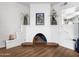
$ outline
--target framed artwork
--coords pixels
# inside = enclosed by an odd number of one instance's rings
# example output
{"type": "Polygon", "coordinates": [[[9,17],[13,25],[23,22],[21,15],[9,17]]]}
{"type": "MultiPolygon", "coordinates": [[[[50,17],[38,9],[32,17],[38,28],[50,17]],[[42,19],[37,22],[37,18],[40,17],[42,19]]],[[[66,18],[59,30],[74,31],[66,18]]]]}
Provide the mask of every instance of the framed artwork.
{"type": "Polygon", "coordinates": [[[36,25],[44,25],[44,13],[36,13],[36,25]]]}

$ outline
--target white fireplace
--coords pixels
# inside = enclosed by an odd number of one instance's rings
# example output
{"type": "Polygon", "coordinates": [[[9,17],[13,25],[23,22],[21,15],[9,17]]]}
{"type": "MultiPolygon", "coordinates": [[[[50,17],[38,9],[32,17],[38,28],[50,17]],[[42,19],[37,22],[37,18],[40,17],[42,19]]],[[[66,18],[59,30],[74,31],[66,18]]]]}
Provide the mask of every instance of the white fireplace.
{"type": "Polygon", "coordinates": [[[35,3],[34,4],[30,4],[30,25],[27,25],[25,26],[26,30],[26,41],[28,42],[32,42],[35,35],[39,33],[41,33],[45,35],[48,40],[46,41],[51,41],[51,32],[50,19],[50,4],[48,3],[37,3],[39,4],[35,3]],[[36,25],[36,13],[44,13],[44,25],[36,25]]]}

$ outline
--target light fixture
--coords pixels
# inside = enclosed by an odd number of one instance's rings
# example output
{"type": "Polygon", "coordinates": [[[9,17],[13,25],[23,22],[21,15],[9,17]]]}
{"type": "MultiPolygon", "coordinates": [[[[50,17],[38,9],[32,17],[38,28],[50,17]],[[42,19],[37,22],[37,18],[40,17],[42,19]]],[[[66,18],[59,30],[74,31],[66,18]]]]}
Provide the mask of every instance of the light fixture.
{"type": "Polygon", "coordinates": [[[68,3],[69,2],[64,2],[64,5],[67,5],[68,3]]]}

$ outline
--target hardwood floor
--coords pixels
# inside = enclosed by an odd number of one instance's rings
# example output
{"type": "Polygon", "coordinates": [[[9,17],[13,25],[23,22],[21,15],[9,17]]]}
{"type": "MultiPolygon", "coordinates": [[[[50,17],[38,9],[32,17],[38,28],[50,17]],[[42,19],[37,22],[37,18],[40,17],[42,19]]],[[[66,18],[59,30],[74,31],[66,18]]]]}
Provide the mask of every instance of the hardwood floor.
{"type": "Polygon", "coordinates": [[[4,56],[9,57],[13,57],[11,56],[18,57],[78,57],[79,55],[79,53],[76,52],[70,49],[59,46],[60,47],[27,47],[17,46],[19,47],[15,47],[10,49],[4,49],[6,48],[0,49],[0,56],[6,57],[4,56]]]}

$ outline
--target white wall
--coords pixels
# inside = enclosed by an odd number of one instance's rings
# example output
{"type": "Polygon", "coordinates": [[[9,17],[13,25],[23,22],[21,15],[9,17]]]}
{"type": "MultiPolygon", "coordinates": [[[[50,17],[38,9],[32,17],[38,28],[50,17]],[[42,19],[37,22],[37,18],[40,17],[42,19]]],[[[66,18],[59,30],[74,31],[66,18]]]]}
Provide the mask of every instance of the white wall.
{"type": "MultiPolygon", "coordinates": [[[[21,33],[21,20],[22,22],[23,18],[22,18],[24,14],[29,13],[29,8],[26,6],[22,5],[18,3],[14,3],[10,2],[11,3],[7,2],[3,2],[3,4],[1,1],[0,6],[0,34],[1,38],[0,36],[0,41],[4,40],[8,40],[8,36],[10,34],[12,34],[16,32],[16,34],[17,38],[13,41],[15,42],[11,42],[10,40],[9,44],[6,42],[7,44],[6,45],[10,45],[11,46],[10,42],[11,43],[14,45],[18,45],[25,40],[24,39],[22,36],[22,34],[21,36],[22,33],[21,33]],[[6,38],[4,38],[5,36],[6,38]],[[20,34],[17,33],[20,33],[20,34]],[[17,44],[17,42],[18,42],[18,43],[17,44]],[[7,37],[6,37],[6,36],[7,36],[7,37]]],[[[2,46],[1,44],[0,46],[2,46]]],[[[8,47],[10,46],[6,46],[8,47]]],[[[5,43],[5,42],[4,41],[4,43],[5,43]]]]}
{"type": "MultiPolygon", "coordinates": [[[[58,4],[53,6],[51,6],[53,7],[51,8],[56,10],[58,15],[57,19],[59,27],[59,35],[60,33],[59,38],[60,36],[59,41],[58,43],[63,46],[71,49],[74,49],[74,43],[76,43],[72,40],[73,38],[76,39],[78,38],[78,24],[63,24],[62,20],[63,22],[62,15],[62,11],[63,11],[68,8],[75,7],[79,6],[79,3],[68,3],[67,5],[63,5],[63,3],[58,4]]],[[[70,11],[71,11],[71,10],[70,9],[70,11]]],[[[68,10],[68,12],[69,12],[69,11],[68,10]]]]}

